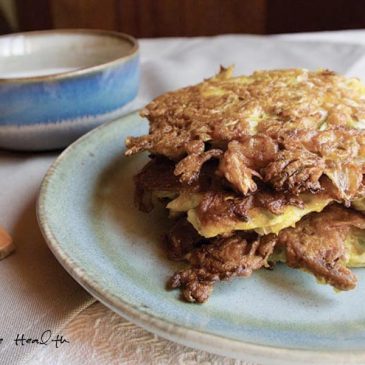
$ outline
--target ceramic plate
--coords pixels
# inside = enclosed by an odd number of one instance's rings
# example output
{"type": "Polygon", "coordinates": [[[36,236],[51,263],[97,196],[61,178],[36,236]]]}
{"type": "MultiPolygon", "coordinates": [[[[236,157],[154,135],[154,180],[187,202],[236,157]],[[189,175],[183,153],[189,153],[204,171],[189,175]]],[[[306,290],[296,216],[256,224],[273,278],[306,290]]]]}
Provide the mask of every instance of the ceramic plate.
{"type": "Polygon", "coordinates": [[[125,138],[129,135],[140,135],[147,132],[147,123],[133,113],[121,119],[98,128],[83,137],[62,153],[50,169],[43,182],[38,205],[38,216],[41,227],[49,246],[62,265],[86,290],[114,311],[148,330],[171,340],[193,347],[262,364],[365,364],[365,269],[355,270],[360,282],[356,290],[337,294],[330,286],[319,285],[311,275],[279,265],[272,271],[261,270],[248,279],[240,279],[218,284],[208,302],[202,305],[184,303],[179,298],[179,291],[165,291],[165,284],[172,272],[177,269],[177,264],[166,260],[160,237],[166,228],[167,214],[160,208],[149,214],[140,213],[133,205],[133,176],[147,160],[146,154],[126,159],[123,155],[125,138]]]}

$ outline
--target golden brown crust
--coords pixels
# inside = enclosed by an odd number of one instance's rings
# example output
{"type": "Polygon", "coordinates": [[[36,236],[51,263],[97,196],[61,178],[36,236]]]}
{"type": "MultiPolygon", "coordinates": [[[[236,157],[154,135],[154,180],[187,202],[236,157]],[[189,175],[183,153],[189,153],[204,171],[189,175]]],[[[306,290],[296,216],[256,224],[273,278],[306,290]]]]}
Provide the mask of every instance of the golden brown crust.
{"type": "Polygon", "coordinates": [[[296,148],[298,149],[286,150],[282,150],[275,156],[274,160],[267,165],[263,170],[264,181],[269,183],[278,191],[289,191],[292,193],[297,195],[303,192],[308,191],[314,193],[321,190],[321,186],[319,181],[325,170],[325,163],[323,159],[317,155],[303,148],[296,148]]]}
{"type": "Polygon", "coordinates": [[[213,158],[218,158],[224,153],[218,149],[212,149],[205,152],[192,153],[187,156],[178,162],[174,170],[174,174],[179,177],[180,182],[183,183],[189,184],[189,185],[198,180],[203,164],[213,158]]]}
{"type": "Polygon", "coordinates": [[[276,242],[269,237],[249,243],[242,237],[237,235],[232,237],[217,239],[211,244],[203,246],[194,250],[186,256],[186,260],[191,264],[190,268],[175,273],[169,283],[169,287],[173,289],[180,287],[186,301],[202,303],[207,300],[213,288],[213,284],[217,281],[222,280],[227,280],[233,277],[238,276],[249,277],[255,269],[256,270],[264,266],[268,266],[267,259],[272,253],[276,242]]]}
{"type": "Polygon", "coordinates": [[[287,193],[259,190],[254,194],[247,197],[237,196],[220,191],[209,191],[203,194],[201,201],[195,210],[200,223],[203,226],[233,226],[241,221],[247,221],[249,218],[249,209],[256,207],[260,207],[274,214],[281,214],[286,206],[290,205],[303,208],[303,201],[299,198],[287,193]]]}
{"type": "Polygon", "coordinates": [[[199,84],[162,95],[147,105],[141,114],[150,120],[150,135],[127,139],[127,156],[142,150],[147,150],[154,154],[163,155],[176,161],[175,174],[179,176],[181,182],[190,184],[197,179],[204,163],[211,158],[220,159],[220,165],[217,173],[224,177],[235,190],[245,195],[255,192],[257,188],[257,180],[262,178],[277,190],[298,194],[305,191],[316,192],[322,190],[321,178],[326,175],[337,189],[336,199],[347,201],[354,199],[359,191],[364,191],[362,184],[365,156],[365,131],[354,129],[363,125],[365,118],[365,88],[356,80],[343,77],[327,70],[314,72],[299,69],[257,72],[248,77],[231,78],[231,69],[222,69],[220,74],[199,84]]]}
{"type": "Polygon", "coordinates": [[[300,69],[256,72],[248,77],[231,78],[231,69],[223,70],[220,74],[199,84],[161,95],[145,107],[140,114],[150,120],[150,132],[148,136],[127,139],[128,155],[144,150],[163,155],[173,159],[179,159],[187,153],[187,145],[194,140],[217,144],[257,133],[263,133],[274,137],[286,130],[302,129],[315,130],[325,127],[332,128],[340,126],[353,127],[352,123],[365,119],[365,103],[363,91],[360,91],[356,80],[346,78],[326,70],[314,72],[300,69]]]}
{"type": "Polygon", "coordinates": [[[257,185],[253,177],[261,177],[259,170],[275,158],[278,150],[278,145],[269,137],[261,135],[252,136],[248,136],[239,141],[235,140],[228,143],[227,149],[220,161],[219,172],[221,174],[230,182],[235,189],[244,195],[257,190],[257,185]]]}
{"type": "Polygon", "coordinates": [[[332,205],[319,214],[312,214],[304,218],[297,224],[295,228],[288,228],[280,232],[278,237],[277,244],[285,248],[287,265],[294,268],[302,268],[314,274],[318,279],[322,280],[340,290],[346,290],[353,289],[356,285],[357,280],[354,274],[345,266],[345,257],[346,251],[344,241],[351,227],[355,227],[365,229],[365,216],[350,209],[347,209],[338,205],[332,205]]]}
{"type": "Polygon", "coordinates": [[[285,133],[280,136],[281,149],[272,161],[261,171],[265,181],[271,183],[277,191],[288,191],[297,194],[303,191],[315,192],[324,188],[320,183],[321,176],[327,176],[337,190],[336,199],[341,200],[353,200],[363,189],[362,183],[365,166],[365,131],[341,128],[322,131],[310,131],[298,130],[285,133]]]}

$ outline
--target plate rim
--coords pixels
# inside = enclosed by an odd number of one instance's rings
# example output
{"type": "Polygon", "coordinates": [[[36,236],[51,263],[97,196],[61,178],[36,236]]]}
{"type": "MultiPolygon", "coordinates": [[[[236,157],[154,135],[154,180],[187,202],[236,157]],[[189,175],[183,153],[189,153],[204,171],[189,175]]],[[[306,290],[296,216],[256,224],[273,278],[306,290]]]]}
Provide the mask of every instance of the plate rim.
{"type": "Polygon", "coordinates": [[[327,351],[298,349],[256,344],[237,340],[209,333],[169,321],[147,312],[143,308],[115,296],[91,278],[87,276],[87,269],[77,266],[77,264],[58,241],[47,220],[46,209],[46,200],[53,177],[57,169],[70,154],[87,140],[112,124],[121,123],[125,119],[132,118],[139,115],[139,111],[133,111],[115,120],[102,124],[82,136],[65,149],[52,163],[42,180],[36,205],[36,216],[42,234],[49,248],[58,261],[73,279],[95,298],[117,314],[137,325],[168,340],[193,348],[210,352],[215,354],[248,361],[259,362],[272,365],[297,364],[306,364],[315,360],[317,365],[365,364],[365,351],[327,351]]]}

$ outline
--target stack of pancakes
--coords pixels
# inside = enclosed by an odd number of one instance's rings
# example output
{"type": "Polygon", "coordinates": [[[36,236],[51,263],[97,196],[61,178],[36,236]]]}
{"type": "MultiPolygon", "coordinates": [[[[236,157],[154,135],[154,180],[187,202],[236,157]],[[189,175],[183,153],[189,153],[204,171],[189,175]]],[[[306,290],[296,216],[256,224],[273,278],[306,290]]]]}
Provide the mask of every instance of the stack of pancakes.
{"type": "Polygon", "coordinates": [[[167,93],[155,99],[142,110],[141,115],[150,121],[149,135],[127,138],[127,156],[148,150],[151,160],[135,178],[136,188],[136,201],[140,209],[147,212],[152,209],[156,198],[165,203],[172,220],[171,230],[166,234],[167,252],[171,259],[188,261],[187,268],[174,274],[169,283],[172,288],[181,287],[184,298],[189,301],[204,302],[209,296],[215,282],[237,276],[248,276],[255,270],[263,267],[271,269],[276,261],[285,262],[290,267],[303,269],[314,274],[319,281],[328,283],[341,291],[356,287],[356,277],[348,267],[365,266],[365,199],[363,175],[365,170],[365,88],[359,80],[346,78],[328,70],[310,71],[302,69],[259,71],[250,76],[232,77],[232,68],[222,69],[219,74],[197,85],[167,93]]]}

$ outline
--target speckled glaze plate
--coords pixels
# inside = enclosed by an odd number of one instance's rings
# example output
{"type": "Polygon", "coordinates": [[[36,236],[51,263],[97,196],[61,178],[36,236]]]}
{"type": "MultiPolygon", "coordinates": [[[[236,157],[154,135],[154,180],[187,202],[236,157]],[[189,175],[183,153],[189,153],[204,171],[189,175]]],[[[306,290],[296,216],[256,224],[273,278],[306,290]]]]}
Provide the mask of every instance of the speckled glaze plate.
{"type": "Polygon", "coordinates": [[[137,211],[133,204],[133,184],[132,177],[146,161],[147,156],[143,155],[127,158],[123,156],[125,138],[129,135],[141,135],[147,131],[147,123],[136,114],[132,114],[96,129],[80,139],[63,152],[50,169],[43,182],[38,203],[38,217],[41,228],[50,248],[63,266],[86,290],[114,311],[148,330],[168,339],[193,347],[261,364],[365,364],[365,269],[355,270],[360,282],[356,290],[337,294],[331,287],[317,284],[311,275],[279,265],[272,271],[261,270],[248,279],[239,279],[217,285],[209,301],[205,305],[188,304],[179,300],[179,291],[165,291],[165,284],[171,273],[177,268],[177,264],[165,258],[160,238],[166,227],[167,217],[165,211],[157,209],[148,215],[137,211]]]}

